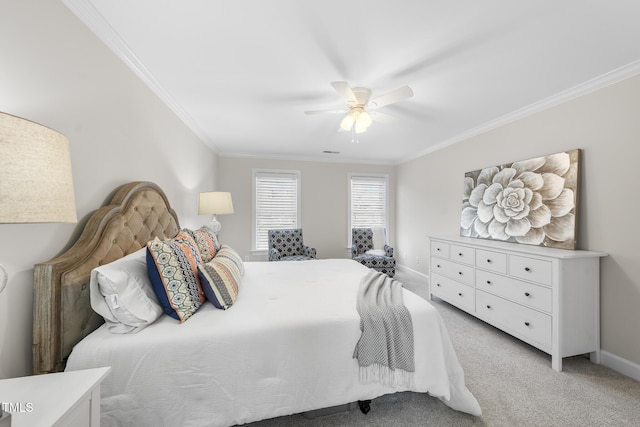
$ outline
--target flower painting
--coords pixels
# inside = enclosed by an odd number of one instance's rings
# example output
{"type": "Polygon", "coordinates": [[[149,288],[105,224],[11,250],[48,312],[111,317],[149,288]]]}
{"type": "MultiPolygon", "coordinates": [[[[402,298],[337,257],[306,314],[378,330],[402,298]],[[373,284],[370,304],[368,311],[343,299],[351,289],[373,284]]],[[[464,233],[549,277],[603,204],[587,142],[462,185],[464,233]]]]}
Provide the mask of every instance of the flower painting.
{"type": "Polygon", "coordinates": [[[567,249],[576,249],[576,219],[579,167],[580,149],[569,151],[465,173],[460,232],[461,236],[473,237],[567,249]]]}

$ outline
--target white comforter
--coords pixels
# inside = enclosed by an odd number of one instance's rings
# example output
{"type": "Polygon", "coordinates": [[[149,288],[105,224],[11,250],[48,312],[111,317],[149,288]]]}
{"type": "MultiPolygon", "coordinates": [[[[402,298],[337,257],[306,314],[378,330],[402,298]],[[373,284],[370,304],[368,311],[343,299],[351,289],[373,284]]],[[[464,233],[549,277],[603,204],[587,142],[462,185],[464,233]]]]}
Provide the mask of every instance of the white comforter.
{"type": "MultiPolygon", "coordinates": [[[[111,365],[112,371],[102,384],[102,426],[227,426],[369,399],[405,389],[396,389],[376,384],[359,384],[358,365],[352,355],[360,334],[356,300],[358,284],[369,270],[351,259],[287,262],[261,262],[245,263],[246,271],[236,303],[227,311],[217,310],[208,302],[183,325],[167,315],[137,334],[125,335],[110,334],[103,325],[75,347],[67,363],[67,371],[111,365]]],[[[481,413],[479,405],[464,383],[464,376],[439,313],[425,300],[404,289],[404,302],[411,313],[414,327],[416,368],[413,391],[425,392],[438,397],[451,408],[477,415],[481,413]]]]}

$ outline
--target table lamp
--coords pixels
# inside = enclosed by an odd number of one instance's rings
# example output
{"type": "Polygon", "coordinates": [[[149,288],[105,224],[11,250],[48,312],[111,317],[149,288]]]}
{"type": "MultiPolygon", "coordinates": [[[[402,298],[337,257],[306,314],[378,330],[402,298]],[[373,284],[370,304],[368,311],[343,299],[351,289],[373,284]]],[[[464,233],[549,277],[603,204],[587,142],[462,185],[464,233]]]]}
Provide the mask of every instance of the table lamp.
{"type": "Polygon", "coordinates": [[[217,234],[221,229],[221,225],[216,216],[217,215],[234,213],[231,195],[229,192],[203,192],[199,194],[198,215],[212,214],[212,219],[208,227],[217,234]]]}

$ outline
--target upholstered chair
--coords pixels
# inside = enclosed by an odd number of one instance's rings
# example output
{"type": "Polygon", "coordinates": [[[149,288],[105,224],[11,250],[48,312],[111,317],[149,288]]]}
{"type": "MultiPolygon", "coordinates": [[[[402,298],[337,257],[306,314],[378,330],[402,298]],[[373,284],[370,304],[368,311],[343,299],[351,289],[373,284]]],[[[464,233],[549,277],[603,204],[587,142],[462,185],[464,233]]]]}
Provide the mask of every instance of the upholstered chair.
{"type": "Polygon", "coordinates": [[[352,259],[368,267],[386,274],[390,277],[394,277],[395,273],[396,261],[393,255],[394,251],[393,248],[384,242],[383,248],[374,248],[373,230],[370,228],[352,228],[352,259]]]}
{"type": "Polygon", "coordinates": [[[285,230],[268,230],[268,236],[269,252],[268,261],[294,261],[316,259],[316,249],[303,244],[303,238],[302,229],[287,229],[285,230]]]}

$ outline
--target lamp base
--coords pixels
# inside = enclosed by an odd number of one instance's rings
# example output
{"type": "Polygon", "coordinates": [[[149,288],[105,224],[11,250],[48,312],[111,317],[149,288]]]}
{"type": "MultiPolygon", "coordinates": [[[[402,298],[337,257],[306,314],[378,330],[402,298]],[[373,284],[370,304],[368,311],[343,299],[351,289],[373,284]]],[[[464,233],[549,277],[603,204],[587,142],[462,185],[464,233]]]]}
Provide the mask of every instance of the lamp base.
{"type": "Polygon", "coordinates": [[[5,412],[0,409],[0,427],[11,427],[11,413],[7,412],[5,412]]]}
{"type": "Polygon", "coordinates": [[[213,232],[217,234],[221,229],[221,223],[217,220],[216,215],[213,215],[211,222],[206,226],[211,229],[213,232]]]}
{"type": "Polygon", "coordinates": [[[0,265],[0,293],[3,291],[7,284],[8,276],[7,272],[6,271],[2,265],[0,265]]]}

